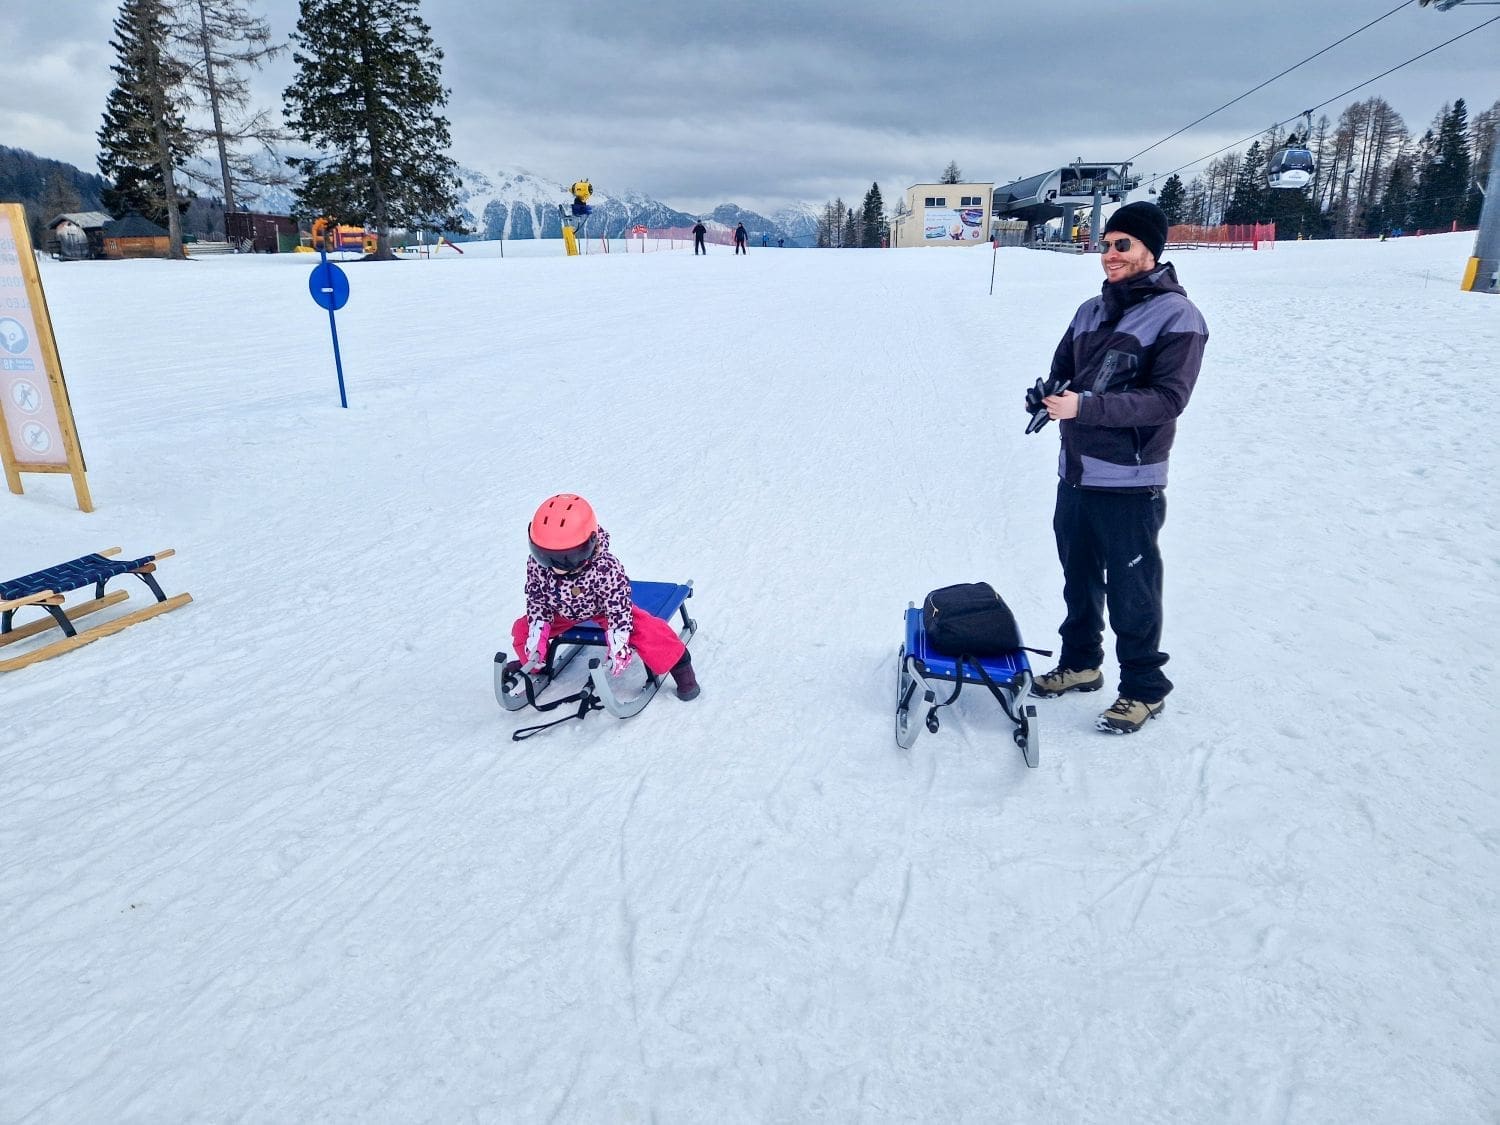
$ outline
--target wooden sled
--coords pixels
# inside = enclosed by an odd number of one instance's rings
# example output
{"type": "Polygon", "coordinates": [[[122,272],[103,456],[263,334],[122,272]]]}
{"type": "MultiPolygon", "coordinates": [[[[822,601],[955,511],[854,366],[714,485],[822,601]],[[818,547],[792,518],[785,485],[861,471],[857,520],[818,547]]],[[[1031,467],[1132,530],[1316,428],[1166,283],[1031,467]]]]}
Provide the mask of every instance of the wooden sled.
{"type": "Polygon", "coordinates": [[[0,582],[0,647],[43,633],[55,626],[64,635],[50,643],[8,659],[0,659],[0,672],[12,671],[61,654],[191,602],[189,593],[166,597],[154,577],[157,562],[176,553],[170,549],[129,561],[112,559],[122,551],[118,546],[12,580],[0,582]],[[78,619],[128,599],[128,592],[120,589],[105,594],[105,583],[121,574],[133,574],[155,595],[156,604],[100,623],[82,631],[75,626],[78,619]],[[42,609],[49,616],[13,627],[15,612],[31,607],[42,609]],[[67,592],[94,586],[94,598],[65,608],[67,592]]]}

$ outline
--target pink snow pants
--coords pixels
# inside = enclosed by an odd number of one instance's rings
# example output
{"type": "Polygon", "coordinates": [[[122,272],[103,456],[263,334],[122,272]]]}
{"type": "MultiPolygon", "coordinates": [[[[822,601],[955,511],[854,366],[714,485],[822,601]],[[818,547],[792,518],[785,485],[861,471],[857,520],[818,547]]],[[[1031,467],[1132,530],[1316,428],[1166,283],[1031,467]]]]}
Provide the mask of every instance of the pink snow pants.
{"type": "MultiPolygon", "coordinates": [[[[686,647],[669,623],[648,613],[637,606],[633,606],[633,628],[629,642],[650,671],[659,676],[666,674],[683,657],[686,647]]],[[[519,659],[526,660],[524,647],[529,629],[529,619],[523,615],[514,623],[512,631],[513,648],[519,659]]],[[[549,636],[555,638],[579,623],[559,616],[552,619],[549,636]]],[[[602,614],[587,620],[603,629],[607,627],[607,620],[602,614]]]]}

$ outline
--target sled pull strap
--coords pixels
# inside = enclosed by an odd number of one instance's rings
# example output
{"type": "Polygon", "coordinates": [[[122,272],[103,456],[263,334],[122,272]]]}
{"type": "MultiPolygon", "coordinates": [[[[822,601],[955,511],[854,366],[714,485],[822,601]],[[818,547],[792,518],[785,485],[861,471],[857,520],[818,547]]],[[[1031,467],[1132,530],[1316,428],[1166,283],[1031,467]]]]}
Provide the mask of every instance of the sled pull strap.
{"type": "Polygon", "coordinates": [[[548,710],[569,702],[577,701],[579,705],[575,713],[548,722],[518,729],[511,734],[512,741],[522,741],[550,728],[575,719],[583,719],[592,710],[597,709],[601,706],[589,692],[581,692],[574,696],[566,697],[538,709],[548,710]]]}

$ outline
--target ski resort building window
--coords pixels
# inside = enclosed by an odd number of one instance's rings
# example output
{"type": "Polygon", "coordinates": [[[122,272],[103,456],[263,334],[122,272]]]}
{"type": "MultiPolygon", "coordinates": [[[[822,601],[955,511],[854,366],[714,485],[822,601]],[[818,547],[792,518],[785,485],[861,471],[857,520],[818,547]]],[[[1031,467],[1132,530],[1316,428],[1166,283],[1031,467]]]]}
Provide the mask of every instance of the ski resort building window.
{"type": "Polygon", "coordinates": [[[962,196],[960,202],[960,206],[965,207],[983,206],[983,201],[981,196],[962,196]]]}
{"type": "Polygon", "coordinates": [[[947,207],[947,202],[946,197],[925,197],[925,207],[947,207]]]}

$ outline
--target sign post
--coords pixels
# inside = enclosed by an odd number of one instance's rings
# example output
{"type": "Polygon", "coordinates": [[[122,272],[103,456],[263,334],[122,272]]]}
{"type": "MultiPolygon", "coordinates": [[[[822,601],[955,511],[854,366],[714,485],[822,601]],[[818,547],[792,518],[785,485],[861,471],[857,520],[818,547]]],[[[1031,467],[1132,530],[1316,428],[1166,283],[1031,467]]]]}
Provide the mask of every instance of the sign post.
{"type": "Polygon", "coordinates": [[[80,510],[91,513],[93,506],[85,475],[86,469],[35,257],[31,247],[23,205],[0,202],[0,455],[9,491],[22,495],[21,472],[70,474],[80,510]]]}
{"type": "Polygon", "coordinates": [[[347,401],[336,328],[335,311],[346,304],[350,293],[350,286],[346,276],[339,266],[328,261],[325,249],[321,256],[321,263],[313,269],[309,282],[309,290],[316,304],[328,310],[329,320],[341,402],[341,407],[347,409],[347,401]]]}

